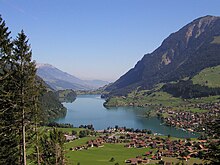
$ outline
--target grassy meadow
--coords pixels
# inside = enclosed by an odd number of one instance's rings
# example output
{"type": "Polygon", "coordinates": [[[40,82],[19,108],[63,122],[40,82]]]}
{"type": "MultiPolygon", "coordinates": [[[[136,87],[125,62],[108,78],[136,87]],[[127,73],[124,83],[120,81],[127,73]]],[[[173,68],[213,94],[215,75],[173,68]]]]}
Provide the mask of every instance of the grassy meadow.
{"type": "MultiPolygon", "coordinates": [[[[66,155],[68,162],[69,165],[77,165],[77,163],[80,163],[80,165],[113,165],[118,162],[119,164],[123,164],[125,160],[129,158],[133,158],[137,156],[137,155],[141,155],[150,149],[129,149],[124,147],[124,144],[104,144],[104,146],[103,147],[95,148],[89,148],[88,150],[76,151],[71,151],[67,149],[66,155]],[[114,158],[115,161],[111,162],[110,163],[111,158],[114,158]]],[[[66,144],[66,147],[68,148],[72,145],[70,144],[66,144]]]]}
{"type": "Polygon", "coordinates": [[[206,86],[213,88],[220,87],[220,65],[217,65],[219,66],[207,68],[203,70],[198,74],[192,78],[192,80],[194,84],[198,84],[206,86]]]}
{"type": "MultiPolygon", "coordinates": [[[[70,165],[114,165],[117,163],[120,165],[126,165],[125,160],[130,158],[134,158],[137,156],[141,156],[148,151],[153,149],[147,148],[140,148],[142,149],[134,148],[126,148],[125,149],[124,144],[106,144],[105,143],[103,147],[95,148],[89,148],[88,150],[76,151],[72,151],[68,149],[74,146],[78,146],[84,144],[89,140],[93,138],[90,137],[86,137],[86,138],[79,139],[65,144],[65,155],[67,160],[67,164],[70,165]],[[114,157],[114,161],[109,161],[114,157]]],[[[184,161],[185,164],[191,164],[198,163],[196,164],[202,163],[202,160],[193,158],[192,158],[187,161],[188,162],[184,161]]],[[[177,163],[183,161],[176,158],[172,158],[164,157],[163,158],[164,161],[177,163]]],[[[150,164],[155,164],[159,161],[157,160],[152,160],[151,159],[150,164]]]]}

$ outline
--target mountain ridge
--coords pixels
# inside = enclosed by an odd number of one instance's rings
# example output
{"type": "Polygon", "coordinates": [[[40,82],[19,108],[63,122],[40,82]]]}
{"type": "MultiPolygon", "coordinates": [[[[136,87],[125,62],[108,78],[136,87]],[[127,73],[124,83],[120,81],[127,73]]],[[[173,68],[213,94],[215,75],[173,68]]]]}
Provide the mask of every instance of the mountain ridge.
{"type": "Polygon", "coordinates": [[[37,74],[49,85],[55,90],[73,89],[74,90],[90,90],[97,89],[109,83],[107,81],[97,80],[82,80],[66,72],[62,71],[59,69],[50,64],[40,63],[39,63],[36,65],[37,69],[37,74]]]}
{"type": "Polygon", "coordinates": [[[151,53],[145,54],[141,60],[137,62],[134,68],[131,69],[110,86],[106,90],[112,95],[125,95],[133,90],[138,88],[143,89],[151,89],[155,84],[163,82],[176,81],[184,78],[185,77],[191,77],[203,69],[207,67],[215,66],[220,64],[220,44],[216,43],[212,43],[216,36],[217,37],[220,36],[220,17],[217,17],[208,15],[208,16],[201,17],[196,19],[182,28],[176,32],[169,35],[162,43],[158,48],[151,53]]]}

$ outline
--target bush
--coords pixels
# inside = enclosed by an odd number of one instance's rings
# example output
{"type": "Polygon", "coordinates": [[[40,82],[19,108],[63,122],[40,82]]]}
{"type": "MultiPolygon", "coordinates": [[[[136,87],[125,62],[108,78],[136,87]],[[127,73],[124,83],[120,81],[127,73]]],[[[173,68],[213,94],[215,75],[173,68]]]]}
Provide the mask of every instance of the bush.
{"type": "Polygon", "coordinates": [[[112,162],[116,161],[115,160],[113,156],[109,161],[112,162]]]}

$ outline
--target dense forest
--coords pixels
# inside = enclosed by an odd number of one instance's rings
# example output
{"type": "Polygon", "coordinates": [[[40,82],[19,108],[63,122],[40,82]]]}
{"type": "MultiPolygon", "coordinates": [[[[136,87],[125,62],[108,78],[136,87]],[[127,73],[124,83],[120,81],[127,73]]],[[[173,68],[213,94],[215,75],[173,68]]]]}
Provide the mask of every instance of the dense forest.
{"type": "Polygon", "coordinates": [[[60,100],[58,101],[65,102],[70,102],[70,103],[74,101],[75,101],[77,95],[75,91],[71,89],[67,89],[63,90],[59,90],[55,92],[56,97],[60,100]]]}
{"type": "Polygon", "coordinates": [[[188,80],[186,81],[182,80],[177,83],[169,83],[165,84],[162,88],[162,90],[173,95],[175,97],[181,97],[186,99],[193,98],[207,97],[210,96],[220,95],[220,88],[212,88],[205,86],[204,86],[197,84],[193,84],[192,80],[188,80]]]}

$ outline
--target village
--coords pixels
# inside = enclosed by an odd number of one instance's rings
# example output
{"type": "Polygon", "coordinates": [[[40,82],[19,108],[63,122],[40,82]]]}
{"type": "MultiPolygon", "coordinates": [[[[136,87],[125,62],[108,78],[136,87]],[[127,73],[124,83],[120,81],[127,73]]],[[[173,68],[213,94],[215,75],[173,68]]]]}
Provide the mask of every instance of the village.
{"type": "Polygon", "coordinates": [[[216,102],[218,103],[200,104],[196,104],[191,107],[192,108],[198,108],[204,110],[206,110],[206,112],[194,112],[188,111],[172,110],[172,108],[170,107],[161,107],[156,110],[156,111],[159,117],[160,115],[161,117],[162,120],[166,125],[184,129],[185,130],[193,132],[208,133],[212,131],[213,130],[210,130],[208,126],[211,121],[211,123],[219,116],[220,112],[220,102],[216,102]],[[162,114],[168,114],[165,116],[161,115],[162,114]]]}
{"type": "Polygon", "coordinates": [[[86,137],[91,138],[82,145],[74,146],[69,148],[69,152],[77,152],[94,148],[100,148],[105,147],[106,144],[121,144],[123,148],[130,149],[146,149],[146,151],[140,154],[136,155],[132,157],[128,157],[124,160],[124,164],[134,165],[141,164],[154,164],[155,162],[159,162],[162,164],[173,164],[172,160],[174,159],[186,162],[192,159],[196,159],[202,161],[207,160],[207,155],[210,151],[209,147],[211,143],[217,143],[206,136],[211,133],[212,129],[208,126],[218,117],[220,112],[220,102],[216,102],[218,103],[201,104],[190,105],[193,107],[191,108],[197,108],[202,109],[207,111],[200,112],[182,111],[174,110],[168,107],[162,107],[157,109],[156,112],[158,114],[167,114],[164,116],[157,115],[162,119],[163,123],[172,127],[176,127],[191,132],[198,132],[202,135],[198,139],[182,138],[176,138],[169,135],[165,136],[160,136],[150,130],[142,129],[144,130],[115,126],[114,128],[110,127],[104,130],[95,130],[92,125],[83,125],[79,126],[79,129],[84,129],[77,134],[65,134],[66,140],[67,142],[77,140],[86,137]]]}
{"type": "MultiPolygon", "coordinates": [[[[89,149],[95,147],[99,148],[104,147],[106,143],[115,144],[119,143],[124,144],[124,147],[129,148],[146,148],[146,152],[141,155],[136,155],[135,157],[126,159],[124,163],[134,165],[141,164],[149,164],[153,160],[163,161],[163,157],[177,158],[177,159],[186,161],[190,159],[190,158],[194,158],[205,159],[205,154],[209,151],[208,148],[210,141],[206,140],[200,140],[182,139],[170,138],[168,135],[167,137],[157,136],[153,134],[149,134],[140,132],[129,132],[122,127],[117,129],[113,128],[106,130],[96,131],[97,135],[92,140],[88,140],[86,144],[70,148],[71,151],[76,152],[89,149]]],[[[164,162],[164,164],[172,164],[172,162],[164,162]]]]}

